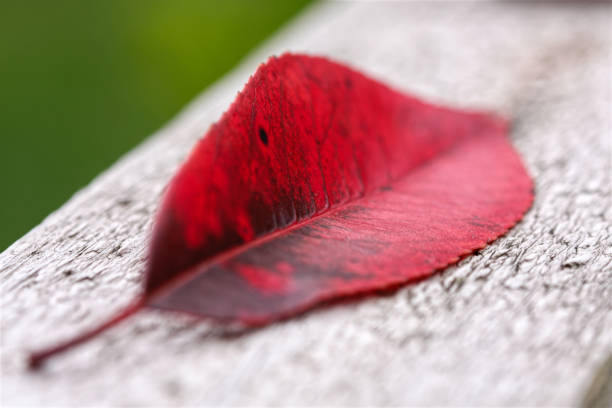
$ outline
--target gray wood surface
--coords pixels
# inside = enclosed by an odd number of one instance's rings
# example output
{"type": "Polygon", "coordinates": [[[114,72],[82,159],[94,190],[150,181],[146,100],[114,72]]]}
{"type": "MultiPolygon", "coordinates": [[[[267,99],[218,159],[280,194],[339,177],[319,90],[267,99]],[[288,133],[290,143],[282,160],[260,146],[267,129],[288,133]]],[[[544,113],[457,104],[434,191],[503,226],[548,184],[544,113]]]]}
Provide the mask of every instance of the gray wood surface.
{"type": "Polygon", "coordinates": [[[611,363],[603,364],[612,352],[612,289],[611,114],[612,14],[609,4],[545,3],[533,7],[527,3],[443,3],[392,2],[318,4],[311,8],[190,105],[182,114],[96,179],[0,256],[1,296],[1,388],[3,406],[175,405],[300,405],[323,404],[354,405],[606,405],[611,363]],[[227,338],[211,325],[176,314],[144,312],[85,345],[51,361],[43,371],[33,374],[24,369],[25,352],[67,337],[97,323],[128,303],[139,292],[152,220],[163,188],[198,138],[217,119],[260,62],[287,49],[327,55],[350,64],[401,89],[441,103],[494,110],[515,119],[513,141],[534,178],[537,191],[535,204],[523,221],[505,237],[432,279],[402,289],[393,294],[320,310],[245,335],[227,338]]]}

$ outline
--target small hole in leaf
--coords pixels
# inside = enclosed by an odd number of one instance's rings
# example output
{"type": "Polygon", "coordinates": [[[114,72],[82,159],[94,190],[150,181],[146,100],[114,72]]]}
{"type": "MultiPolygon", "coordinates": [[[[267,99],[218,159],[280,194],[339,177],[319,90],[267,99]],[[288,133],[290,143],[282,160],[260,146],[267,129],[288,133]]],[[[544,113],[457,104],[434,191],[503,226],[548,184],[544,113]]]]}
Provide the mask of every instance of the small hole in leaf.
{"type": "Polygon", "coordinates": [[[263,144],[267,146],[268,144],[268,136],[266,132],[263,128],[259,128],[259,137],[263,144]]]}

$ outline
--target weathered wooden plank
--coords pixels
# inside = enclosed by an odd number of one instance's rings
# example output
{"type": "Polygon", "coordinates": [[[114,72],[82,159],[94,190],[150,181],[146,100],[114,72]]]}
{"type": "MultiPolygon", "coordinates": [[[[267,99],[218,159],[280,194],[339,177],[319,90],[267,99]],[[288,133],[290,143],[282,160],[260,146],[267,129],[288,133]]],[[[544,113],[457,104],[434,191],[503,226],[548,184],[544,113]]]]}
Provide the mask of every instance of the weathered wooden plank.
{"type": "MultiPolygon", "coordinates": [[[[612,287],[611,117],[612,11],[607,3],[580,5],[545,3],[533,8],[527,3],[391,3],[322,4],[315,6],[187,108],[178,118],[91,183],[40,225],[1,254],[2,405],[243,405],[282,404],[547,405],[596,404],[602,398],[584,396],[597,370],[612,350],[612,287]],[[513,140],[537,182],[536,203],[523,222],[496,243],[431,280],[399,290],[395,294],[326,309],[235,338],[220,337],[214,327],[175,315],[145,312],[77,350],[52,361],[44,371],[34,375],[24,370],[24,351],[66,337],[96,323],[128,302],[139,289],[151,220],[164,185],[200,135],[222,113],[260,61],[285,49],[325,54],[351,64],[402,89],[442,103],[497,110],[516,119],[513,140]]],[[[600,384],[611,381],[605,368],[597,378],[600,384]]]]}

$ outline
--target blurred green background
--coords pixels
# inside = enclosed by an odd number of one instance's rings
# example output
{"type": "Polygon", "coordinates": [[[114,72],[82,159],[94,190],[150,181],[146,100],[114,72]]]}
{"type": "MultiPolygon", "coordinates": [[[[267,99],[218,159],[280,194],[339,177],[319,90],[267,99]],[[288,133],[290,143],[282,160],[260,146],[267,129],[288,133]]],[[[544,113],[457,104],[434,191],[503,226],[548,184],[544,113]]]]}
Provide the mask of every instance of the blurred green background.
{"type": "Polygon", "coordinates": [[[202,1],[121,0],[89,1],[75,0],[25,1],[3,1],[0,10],[0,89],[2,94],[0,114],[2,199],[0,203],[0,252],[12,243],[128,150],[161,126],[203,89],[233,66],[251,49],[303,8],[308,1],[236,0],[202,1]]]}

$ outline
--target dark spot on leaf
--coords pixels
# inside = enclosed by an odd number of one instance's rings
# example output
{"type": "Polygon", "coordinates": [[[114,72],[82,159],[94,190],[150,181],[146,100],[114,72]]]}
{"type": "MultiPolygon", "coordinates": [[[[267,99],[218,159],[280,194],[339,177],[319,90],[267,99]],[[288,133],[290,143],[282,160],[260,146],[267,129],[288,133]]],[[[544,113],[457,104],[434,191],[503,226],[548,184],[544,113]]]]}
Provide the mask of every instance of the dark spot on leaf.
{"type": "Polygon", "coordinates": [[[268,144],[268,136],[266,132],[263,128],[259,128],[259,137],[263,144],[267,146],[268,144]]]}

